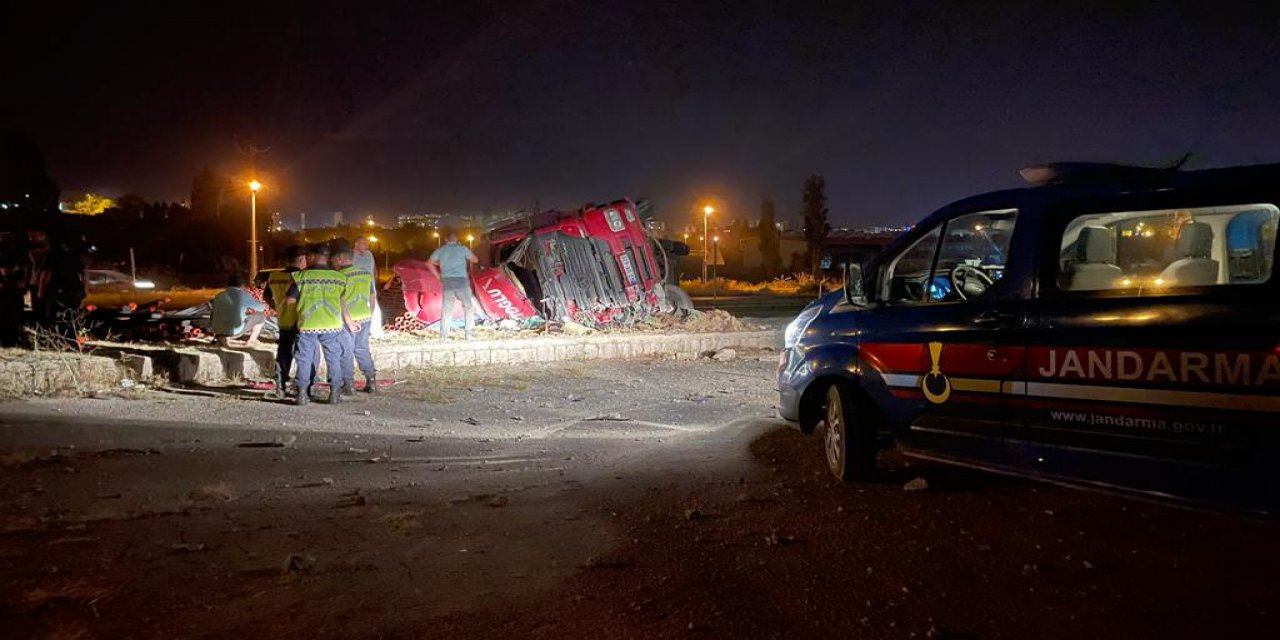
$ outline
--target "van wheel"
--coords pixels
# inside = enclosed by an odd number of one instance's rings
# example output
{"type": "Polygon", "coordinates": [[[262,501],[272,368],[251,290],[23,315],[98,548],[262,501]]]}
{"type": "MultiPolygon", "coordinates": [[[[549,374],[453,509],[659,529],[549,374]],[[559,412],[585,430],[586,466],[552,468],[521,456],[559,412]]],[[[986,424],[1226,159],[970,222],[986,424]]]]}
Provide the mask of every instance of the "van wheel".
{"type": "Polygon", "coordinates": [[[829,470],[839,480],[847,482],[867,478],[874,474],[877,450],[875,434],[874,413],[864,400],[846,383],[836,382],[829,387],[826,397],[824,447],[829,470]]]}
{"type": "Polygon", "coordinates": [[[694,309],[693,303],[689,295],[683,289],[676,285],[670,284],[664,284],[666,297],[674,312],[679,313],[686,313],[694,309]]]}

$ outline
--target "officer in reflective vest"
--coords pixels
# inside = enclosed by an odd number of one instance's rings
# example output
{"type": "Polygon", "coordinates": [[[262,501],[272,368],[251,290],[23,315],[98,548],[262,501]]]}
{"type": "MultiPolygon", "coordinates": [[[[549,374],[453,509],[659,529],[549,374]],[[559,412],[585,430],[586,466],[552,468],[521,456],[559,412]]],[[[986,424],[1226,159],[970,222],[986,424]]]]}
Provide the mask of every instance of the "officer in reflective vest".
{"type": "Polygon", "coordinates": [[[306,251],[304,247],[293,245],[285,250],[286,265],[283,270],[269,272],[263,298],[277,315],[278,335],[276,357],[275,387],[271,395],[279,400],[285,398],[286,384],[290,379],[298,333],[296,305],[286,304],[288,292],[293,283],[293,273],[306,268],[306,251]]]}
{"type": "Polygon", "coordinates": [[[349,316],[360,328],[345,333],[342,361],[344,372],[343,393],[354,393],[354,373],[353,358],[365,378],[365,385],[363,389],[366,393],[376,393],[377,385],[375,366],[369,346],[369,340],[373,314],[373,275],[368,271],[353,264],[353,253],[350,244],[345,239],[336,239],[330,243],[331,266],[346,276],[347,284],[343,294],[344,306],[349,316]]]}
{"type": "Polygon", "coordinates": [[[304,405],[310,401],[310,386],[312,382],[312,369],[322,350],[330,387],[328,402],[334,404],[340,403],[343,371],[341,361],[343,331],[346,327],[358,329],[345,309],[342,298],[346,285],[346,276],[328,266],[328,244],[314,244],[309,247],[307,256],[308,268],[293,274],[294,282],[288,293],[287,302],[297,305],[299,334],[295,355],[297,370],[298,397],[295,404],[304,405]]]}

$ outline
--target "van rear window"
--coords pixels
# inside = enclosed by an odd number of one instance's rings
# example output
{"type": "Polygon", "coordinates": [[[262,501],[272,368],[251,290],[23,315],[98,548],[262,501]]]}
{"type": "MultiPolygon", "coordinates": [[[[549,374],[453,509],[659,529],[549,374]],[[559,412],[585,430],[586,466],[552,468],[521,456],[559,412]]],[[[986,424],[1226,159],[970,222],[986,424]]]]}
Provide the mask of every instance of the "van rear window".
{"type": "Polygon", "coordinates": [[[1270,203],[1238,206],[1099,213],[1078,216],[1068,224],[1062,236],[1058,268],[1058,284],[1063,291],[1102,291],[1124,296],[1158,295],[1176,289],[1264,283],[1271,278],[1280,210],[1270,203]]]}

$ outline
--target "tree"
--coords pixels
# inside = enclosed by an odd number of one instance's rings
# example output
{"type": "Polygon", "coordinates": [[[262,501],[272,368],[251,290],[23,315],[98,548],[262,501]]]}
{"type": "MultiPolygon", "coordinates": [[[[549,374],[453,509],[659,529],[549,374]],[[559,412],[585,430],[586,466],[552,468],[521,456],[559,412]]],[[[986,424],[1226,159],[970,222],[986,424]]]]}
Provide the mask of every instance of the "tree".
{"type": "Polygon", "coordinates": [[[34,141],[21,134],[8,134],[0,142],[0,225],[21,230],[31,226],[47,228],[49,217],[57,215],[60,191],[52,179],[46,173],[43,153],[34,141]]]}
{"type": "Polygon", "coordinates": [[[125,212],[130,218],[142,218],[150,203],[143,197],[134,193],[129,193],[120,196],[116,199],[115,208],[125,212]]]}
{"type": "Polygon", "coordinates": [[[746,243],[751,231],[746,219],[736,216],[732,221],[726,235],[722,237],[720,246],[726,265],[740,270],[744,264],[746,243]]]}
{"type": "Polygon", "coordinates": [[[73,203],[70,208],[65,211],[68,213],[86,215],[98,215],[109,209],[117,207],[116,202],[110,198],[89,192],[87,192],[73,203]]]}
{"type": "Polygon", "coordinates": [[[758,230],[758,247],[762,257],[763,276],[767,278],[772,278],[777,276],[781,268],[780,243],[780,234],[777,227],[775,205],[774,201],[767,196],[763,196],[761,206],[761,213],[758,230]]]}
{"type": "Polygon", "coordinates": [[[818,278],[821,257],[831,228],[827,220],[828,212],[824,177],[814,174],[805,181],[803,196],[802,218],[804,227],[803,233],[808,249],[810,265],[814,276],[818,278]]]}

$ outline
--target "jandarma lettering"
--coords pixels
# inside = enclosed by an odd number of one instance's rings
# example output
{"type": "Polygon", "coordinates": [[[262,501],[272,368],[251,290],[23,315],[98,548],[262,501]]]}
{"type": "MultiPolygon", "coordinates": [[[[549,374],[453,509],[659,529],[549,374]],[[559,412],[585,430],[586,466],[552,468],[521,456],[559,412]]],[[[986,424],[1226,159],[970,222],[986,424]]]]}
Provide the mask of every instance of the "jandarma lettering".
{"type": "Polygon", "coordinates": [[[1131,350],[1067,349],[1049,349],[1035,371],[1041,378],[1180,383],[1259,387],[1280,382],[1280,358],[1277,354],[1176,351],[1142,352],[1131,350]]]}

